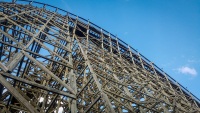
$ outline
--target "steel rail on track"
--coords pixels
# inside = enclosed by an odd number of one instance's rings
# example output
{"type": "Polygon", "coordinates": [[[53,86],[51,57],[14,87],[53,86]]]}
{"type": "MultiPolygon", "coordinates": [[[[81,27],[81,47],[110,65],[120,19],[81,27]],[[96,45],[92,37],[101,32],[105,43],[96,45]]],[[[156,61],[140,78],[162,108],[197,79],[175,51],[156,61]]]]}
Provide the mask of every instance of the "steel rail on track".
{"type": "MultiPolygon", "coordinates": [[[[86,24],[89,22],[90,23],[89,26],[97,30],[97,31],[101,31],[104,35],[109,36],[113,40],[118,40],[120,45],[120,46],[124,46],[127,50],[130,47],[132,54],[136,55],[137,56],[138,52],[139,53],[141,58],[142,58],[142,61],[150,65],[152,62],[141,54],[135,49],[134,48],[130,46],[126,43],[116,36],[112,34],[104,29],[91,22],[88,21],[90,20],[87,20],[74,14],[67,11],[63,9],[47,4],[39,2],[28,0],[7,0],[5,1],[9,1],[5,3],[27,3],[33,6],[39,7],[37,6],[39,5],[43,5],[43,8],[44,6],[46,10],[48,10],[53,11],[52,8],[54,9],[54,12],[56,12],[61,15],[64,16],[66,16],[67,13],[68,15],[69,16],[73,18],[77,18],[78,16],[78,21],[83,23],[86,24]]],[[[183,92],[189,96],[191,96],[194,100],[200,104],[200,99],[198,98],[189,91],[179,83],[175,80],[169,75],[161,69],[156,65],[153,63],[152,65],[154,66],[155,70],[164,76],[165,75],[167,76],[170,81],[171,82],[175,85],[177,84],[182,88],[180,89],[184,91],[183,92]]],[[[1,2],[6,2],[4,1],[0,1],[1,2]]]]}

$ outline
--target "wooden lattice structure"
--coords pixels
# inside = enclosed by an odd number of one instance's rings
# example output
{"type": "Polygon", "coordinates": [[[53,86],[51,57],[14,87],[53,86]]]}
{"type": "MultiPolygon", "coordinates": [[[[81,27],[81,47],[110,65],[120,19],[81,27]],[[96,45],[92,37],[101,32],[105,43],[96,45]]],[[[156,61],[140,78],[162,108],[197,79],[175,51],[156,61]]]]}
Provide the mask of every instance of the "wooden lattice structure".
{"type": "Polygon", "coordinates": [[[0,113],[22,113],[26,112],[37,113],[71,113],[83,112],[96,113],[102,112],[119,113],[123,112],[138,113],[200,113],[200,101],[186,89],[164,72],[134,49],[115,36],[97,26],[89,21],[56,7],[41,3],[22,0],[8,2],[0,2],[0,113]]]}

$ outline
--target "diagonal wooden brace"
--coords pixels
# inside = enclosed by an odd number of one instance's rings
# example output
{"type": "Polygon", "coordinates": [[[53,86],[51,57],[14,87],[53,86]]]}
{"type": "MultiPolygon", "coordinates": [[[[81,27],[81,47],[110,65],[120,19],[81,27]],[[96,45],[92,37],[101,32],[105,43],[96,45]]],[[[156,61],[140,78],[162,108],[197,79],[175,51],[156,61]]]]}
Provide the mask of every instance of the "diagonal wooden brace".
{"type": "Polygon", "coordinates": [[[5,88],[6,86],[6,90],[7,88],[11,94],[23,105],[32,113],[40,113],[25,99],[12,85],[8,82],[7,82],[5,78],[1,75],[0,76],[0,82],[5,88]]]}

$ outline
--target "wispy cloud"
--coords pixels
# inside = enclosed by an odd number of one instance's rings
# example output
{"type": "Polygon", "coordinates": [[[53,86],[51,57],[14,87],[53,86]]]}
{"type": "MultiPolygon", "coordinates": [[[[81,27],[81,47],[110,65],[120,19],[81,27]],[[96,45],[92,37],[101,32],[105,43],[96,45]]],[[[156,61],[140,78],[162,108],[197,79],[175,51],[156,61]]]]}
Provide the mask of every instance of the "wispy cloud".
{"type": "Polygon", "coordinates": [[[194,68],[186,67],[188,66],[184,66],[179,68],[178,67],[178,72],[183,73],[181,74],[186,74],[190,75],[194,77],[197,76],[197,72],[194,68]]]}

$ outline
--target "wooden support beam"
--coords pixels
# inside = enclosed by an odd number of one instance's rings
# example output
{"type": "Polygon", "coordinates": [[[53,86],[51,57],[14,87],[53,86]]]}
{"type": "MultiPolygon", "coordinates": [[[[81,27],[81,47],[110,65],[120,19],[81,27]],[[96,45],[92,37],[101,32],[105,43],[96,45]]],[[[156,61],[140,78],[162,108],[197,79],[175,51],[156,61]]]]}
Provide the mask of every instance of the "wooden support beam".
{"type": "Polygon", "coordinates": [[[98,96],[94,101],[91,105],[90,103],[90,107],[89,105],[85,111],[84,110],[85,113],[89,112],[89,111],[93,106],[101,97],[102,96],[98,96]]]}
{"type": "MultiPolygon", "coordinates": [[[[71,70],[69,74],[70,84],[70,85],[73,89],[75,92],[76,94],[77,92],[76,79],[76,77],[74,73],[73,74],[73,70],[71,70]]],[[[72,99],[71,102],[71,113],[77,113],[77,101],[76,103],[77,100],[76,99],[72,99]]]]}
{"type": "Polygon", "coordinates": [[[6,77],[9,78],[11,78],[20,82],[31,85],[32,86],[34,86],[48,91],[61,95],[66,96],[71,98],[76,99],[76,96],[72,94],[67,93],[63,91],[62,91],[49,87],[43,85],[30,81],[27,80],[19,77],[14,76],[8,73],[4,73],[0,72],[0,74],[1,74],[6,77]]]}
{"type": "Polygon", "coordinates": [[[40,113],[25,99],[12,85],[8,82],[7,81],[0,73],[0,83],[9,90],[10,93],[23,105],[32,113],[40,113]]]}
{"type": "Polygon", "coordinates": [[[23,55],[20,51],[19,53],[16,53],[13,58],[13,59],[9,61],[6,65],[9,71],[12,72],[14,69],[16,67],[23,57],[23,55]]]}
{"type": "Polygon", "coordinates": [[[155,65],[154,65],[142,55],[115,36],[85,19],[82,18],[63,10],[50,5],[37,2],[24,0],[19,2],[28,3],[25,5],[18,5],[19,0],[14,3],[0,2],[1,14],[0,22],[1,26],[0,33],[0,76],[3,77],[8,84],[0,85],[0,98],[1,96],[0,106],[1,112],[30,112],[28,108],[20,104],[24,100],[17,96],[17,99],[9,93],[14,89],[31,105],[36,112],[54,112],[58,113],[60,107],[65,112],[73,113],[96,112],[106,112],[110,113],[119,112],[139,112],[143,113],[150,112],[200,112],[200,100],[189,92],[155,65]],[[12,87],[8,87],[9,83],[12,87]],[[44,100],[41,102],[41,97],[44,100]],[[19,99],[22,101],[17,101],[19,99]]]}
{"type": "Polygon", "coordinates": [[[27,57],[39,67],[53,78],[59,83],[69,90],[71,92],[74,94],[77,94],[75,92],[69,85],[65,83],[59,78],[50,71],[38,61],[28,54],[23,50],[22,49],[22,53],[27,57]]]}
{"type": "Polygon", "coordinates": [[[9,71],[8,70],[8,69],[5,65],[0,62],[0,68],[5,72],[9,71]]]}
{"type": "Polygon", "coordinates": [[[109,112],[114,113],[115,113],[115,112],[107,95],[103,92],[101,88],[101,84],[100,84],[94,71],[93,70],[93,69],[88,58],[87,59],[87,54],[86,56],[85,52],[82,47],[77,37],[75,35],[76,40],[78,43],[78,44],[83,56],[84,56],[84,58],[89,68],[91,73],[92,73],[93,78],[98,88],[98,89],[101,93],[101,95],[103,99],[105,102],[105,103],[108,107],[107,108],[109,112]]]}

